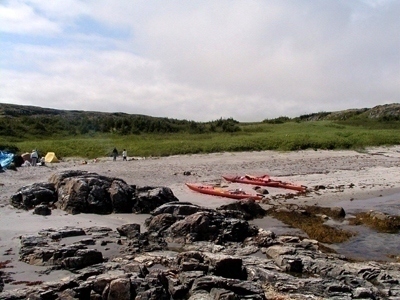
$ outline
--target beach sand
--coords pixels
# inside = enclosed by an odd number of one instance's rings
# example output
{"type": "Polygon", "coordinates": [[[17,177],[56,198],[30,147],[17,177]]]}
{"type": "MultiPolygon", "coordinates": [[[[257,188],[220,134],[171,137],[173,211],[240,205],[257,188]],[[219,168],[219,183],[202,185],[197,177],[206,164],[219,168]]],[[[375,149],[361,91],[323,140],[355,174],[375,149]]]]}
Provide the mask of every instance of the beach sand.
{"type": "MultiPolygon", "coordinates": [[[[229,183],[221,179],[221,175],[241,175],[245,174],[260,175],[267,174],[277,179],[307,186],[311,191],[304,195],[298,195],[293,191],[266,187],[270,198],[277,197],[279,202],[326,206],[358,207],[364,209],[376,209],[385,207],[384,201],[371,201],[367,199],[383,199],[387,196],[400,194],[400,145],[390,147],[369,148],[359,152],[350,150],[346,151],[311,150],[291,152],[262,151],[258,152],[235,152],[143,158],[131,157],[126,161],[122,161],[122,157],[118,157],[117,161],[112,161],[111,157],[101,158],[96,162],[90,161],[82,165],[83,160],[79,158],[68,158],[59,163],[48,164],[44,166],[18,168],[17,171],[10,170],[0,173],[0,262],[11,261],[8,265],[12,270],[14,280],[28,280],[38,268],[18,262],[19,235],[34,234],[45,228],[57,228],[68,225],[81,227],[106,226],[114,229],[122,224],[131,223],[143,223],[148,215],[124,214],[114,214],[106,216],[87,214],[69,215],[62,211],[54,210],[50,216],[33,215],[31,211],[17,210],[9,205],[10,196],[23,186],[39,182],[47,182],[52,174],[67,170],[84,170],[106,176],[120,178],[131,184],[142,186],[169,186],[178,199],[211,208],[215,208],[236,200],[199,194],[185,187],[186,182],[209,184],[220,184],[229,188],[241,188],[254,194],[253,186],[229,183]],[[284,199],[286,194],[292,194],[291,199],[284,199]]],[[[398,210],[400,201],[391,199],[387,207],[393,214],[400,214],[398,210]]],[[[65,276],[64,271],[49,275],[41,274],[41,280],[55,279],[65,276]]],[[[7,285],[5,289],[13,288],[7,285]]]]}

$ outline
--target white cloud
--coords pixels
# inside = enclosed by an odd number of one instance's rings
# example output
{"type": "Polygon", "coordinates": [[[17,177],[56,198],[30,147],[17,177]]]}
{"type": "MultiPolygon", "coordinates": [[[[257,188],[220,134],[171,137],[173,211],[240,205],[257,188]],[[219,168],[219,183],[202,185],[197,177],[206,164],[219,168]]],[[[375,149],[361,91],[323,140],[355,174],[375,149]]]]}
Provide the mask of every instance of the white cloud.
{"type": "Polygon", "coordinates": [[[28,34],[41,35],[50,34],[54,34],[60,32],[60,28],[56,23],[36,14],[33,7],[30,6],[19,1],[13,1],[6,5],[0,5],[0,30],[7,33],[28,34]]]}
{"type": "Polygon", "coordinates": [[[114,111],[207,121],[223,117],[232,117],[241,121],[256,121],[285,115],[292,116],[319,111],[328,111],[359,107],[370,107],[385,103],[400,102],[400,37],[398,33],[400,9],[400,1],[306,1],[176,1],[122,1],[93,0],[89,1],[69,0],[62,3],[42,0],[28,1],[17,0],[0,6],[0,20],[3,12],[10,19],[13,12],[24,12],[23,18],[19,16],[7,32],[4,22],[0,21],[0,29],[9,33],[17,33],[20,39],[31,37],[39,33],[48,39],[44,42],[15,41],[8,39],[3,41],[5,47],[0,62],[0,101],[43,106],[51,102],[54,108],[114,111]],[[31,20],[37,20],[35,29],[24,29],[31,20]],[[97,26],[91,32],[86,26],[97,26]],[[113,35],[122,29],[123,35],[113,35]]]}

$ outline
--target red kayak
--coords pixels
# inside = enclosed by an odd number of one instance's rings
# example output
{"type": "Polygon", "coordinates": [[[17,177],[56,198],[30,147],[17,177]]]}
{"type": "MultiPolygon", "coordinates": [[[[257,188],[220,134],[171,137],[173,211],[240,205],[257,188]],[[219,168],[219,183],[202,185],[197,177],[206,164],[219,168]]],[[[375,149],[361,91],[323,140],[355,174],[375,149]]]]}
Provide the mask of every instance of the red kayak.
{"type": "Polygon", "coordinates": [[[247,193],[239,189],[231,190],[227,190],[217,187],[207,185],[203,185],[187,183],[185,184],[191,189],[197,192],[199,192],[205,194],[213,195],[217,196],[226,197],[234,199],[247,199],[249,198],[255,200],[260,200],[264,197],[258,195],[250,194],[247,193]]]}
{"type": "Polygon", "coordinates": [[[302,192],[306,191],[307,187],[302,185],[297,185],[290,183],[272,179],[267,175],[261,176],[257,176],[245,175],[243,176],[235,176],[231,177],[227,176],[222,176],[226,181],[232,182],[248,184],[263,186],[266,186],[278,188],[282,188],[294,190],[302,192]]]}

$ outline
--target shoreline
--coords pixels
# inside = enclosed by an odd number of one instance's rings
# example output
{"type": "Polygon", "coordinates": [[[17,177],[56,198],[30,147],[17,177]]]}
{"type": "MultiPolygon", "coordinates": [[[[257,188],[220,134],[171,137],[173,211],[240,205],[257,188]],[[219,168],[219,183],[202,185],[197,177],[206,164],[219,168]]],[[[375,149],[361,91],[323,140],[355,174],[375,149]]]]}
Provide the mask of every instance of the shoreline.
{"type": "MultiPolygon", "coordinates": [[[[90,162],[81,165],[81,159],[75,158],[44,166],[18,168],[18,171],[8,170],[0,174],[0,262],[10,261],[13,273],[13,279],[17,281],[29,281],[36,273],[38,269],[18,261],[19,236],[29,234],[34,234],[43,229],[70,226],[85,228],[95,226],[103,226],[113,228],[130,223],[141,223],[141,230],[145,231],[143,224],[148,215],[128,214],[97,215],[89,214],[70,215],[63,211],[55,209],[50,216],[33,215],[31,211],[20,211],[10,206],[9,199],[21,187],[40,182],[47,182],[52,174],[68,170],[83,170],[101,175],[120,178],[131,184],[169,187],[181,202],[190,202],[204,207],[213,208],[236,201],[232,199],[200,194],[190,190],[185,186],[186,182],[221,184],[231,188],[241,188],[254,193],[253,186],[225,182],[220,176],[238,174],[269,174],[274,178],[308,186],[310,192],[305,195],[301,195],[294,191],[267,187],[269,198],[277,197],[277,201],[285,204],[292,203],[309,205],[332,206],[353,207],[364,209],[386,208],[400,215],[400,204],[396,197],[400,192],[400,146],[392,147],[372,148],[362,153],[354,151],[315,151],[311,150],[283,153],[270,151],[227,153],[201,154],[130,160],[123,162],[121,157],[115,162],[110,158],[100,158],[98,162],[90,162]],[[385,197],[395,197],[395,203],[384,203],[385,197]]],[[[65,272],[53,273],[47,275],[41,275],[42,281],[59,279],[65,276],[65,272]]],[[[7,285],[5,289],[16,289],[19,287],[7,285]]]]}
{"type": "MultiPolygon", "coordinates": [[[[292,152],[258,151],[250,152],[230,152],[203,154],[182,155],[165,157],[133,159],[124,162],[120,156],[115,162],[111,157],[100,158],[95,162],[90,161],[86,164],[81,164],[82,160],[78,158],[68,158],[58,163],[53,163],[37,167],[21,167],[16,171],[10,170],[0,173],[0,204],[8,203],[10,196],[23,186],[39,182],[47,182],[52,174],[67,170],[83,170],[106,176],[121,178],[129,184],[143,186],[147,185],[168,187],[185,199],[177,198],[183,201],[189,201],[193,194],[185,186],[186,182],[210,184],[221,184],[231,187],[240,187],[253,193],[252,186],[228,183],[222,179],[222,175],[241,175],[245,174],[258,175],[268,174],[273,178],[307,186],[311,192],[304,196],[294,196],[294,201],[318,204],[325,204],[332,205],[335,201],[368,199],[393,194],[400,192],[400,146],[371,148],[362,153],[351,150],[308,150],[292,152]]],[[[269,196],[284,194],[296,194],[292,191],[266,187],[269,192],[269,196]]],[[[208,200],[204,200],[206,206],[208,200]]]]}

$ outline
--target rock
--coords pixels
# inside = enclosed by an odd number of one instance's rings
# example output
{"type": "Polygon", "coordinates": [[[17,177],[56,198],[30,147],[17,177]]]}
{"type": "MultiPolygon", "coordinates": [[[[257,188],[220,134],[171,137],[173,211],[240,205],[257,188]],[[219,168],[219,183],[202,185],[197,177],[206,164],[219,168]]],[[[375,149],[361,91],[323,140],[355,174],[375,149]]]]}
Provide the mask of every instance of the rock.
{"type": "Polygon", "coordinates": [[[226,205],[220,206],[220,207],[216,209],[220,211],[226,210],[230,211],[229,210],[239,211],[244,214],[244,219],[247,220],[251,220],[255,218],[259,218],[264,217],[267,213],[258,203],[251,199],[246,199],[248,200],[242,200],[234,202],[231,203],[226,205]]]}
{"type": "Polygon", "coordinates": [[[235,300],[237,299],[236,295],[233,291],[225,290],[227,289],[216,288],[212,288],[210,292],[210,297],[211,295],[212,299],[229,300],[235,300]]]}
{"type": "Polygon", "coordinates": [[[189,215],[202,211],[210,211],[210,210],[188,202],[170,202],[162,205],[153,210],[151,213],[154,217],[160,214],[170,214],[177,218],[183,218],[189,215]]]}
{"type": "Polygon", "coordinates": [[[160,206],[166,203],[179,201],[174,195],[171,189],[167,187],[143,187],[141,188],[137,188],[135,194],[133,198],[133,202],[132,211],[136,213],[151,213],[155,209],[160,206]]]}
{"type": "Polygon", "coordinates": [[[159,214],[151,218],[146,219],[145,225],[146,225],[149,231],[157,231],[162,232],[169,228],[169,227],[177,221],[177,218],[175,217],[171,214],[167,213],[162,213],[164,214],[159,214]]]}
{"type": "Polygon", "coordinates": [[[78,249],[74,254],[74,256],[63,259],[61,263],[61,266],[66,269],[79,269],[92,265],[103,262],[103,258],[102,253],[94,249],[78,249]]]}
{"type": "MultiPolygon", "coordinates": [[[[49,182],[53,184],[57,190],[63,183],[64,179],[66,179],[72,177],[82,176],[85,175],[90,174],[89,172],[80,170],[68,170],[66,171],[65,171],[53,174],[49,179],[49,182]]],[[[92,174],[97,175],[96,173],[92,173],[92,174]]]]}
{"type": "Polygon", "coordinates": [[[85,213],[107,214],[114,213],[149,213],[158,207],[166,203],[179,201],[168,187],[144,187],[138,188],[133,185],[129,185],[122,179],[103,176],[95,173],[91,173],[84,171],[70,170],[51,175],[49,179],[49,183],[38,183],[19,189],[16,194],[12,195],[9,203],[15,207],[27,210],[41,204],[55,204],[56,207],[72,214],[85,213]]]}
{"type": "Polygon", "coordinates": [[[211,268],[210,273],[216,276],[220,276],[226,278],[238,279],[245,280],[247,279],[247,275],[246,271],[243,266],[242,259],[238,257],[229,256],[227,255],[216,254],[212,255],[209,255],[208,258],[211,268]]]}
{"type": "Polygon", "coordinates": [[[241,242],[248,237],[256,235],[257,230],[254,226],[250,226],[247,221],[231,218],[226,218],[223,214],[212,212],[203,211],[188,216],[182,220],[178,221],[173,224],[165,231],[165,235],[176,242],[185,241],[214,241],[218,244],[228,242],[241,242]]]}
{"type": "Polygon", "coordinates": [[[41,204],[39,205],[38,205],[34,208],[33,213],[34,214],[40,215],[44,216],[51,215],[51,209],[47,206],[49,205],[41,204]]]}
{"type": "Polygon", "coordinates": [[[131,298],[131,287],[129,278],[120,278],[112,281],[111,281],[108,293],[107,299],[110,300],[130,300],[131,298]]]}
{"type": "MultiPolygon", "coordinates": [[[[110,189],[112,192],[114,197],[118,199],[118,210],[125,206],[121,203],[121,199],[125,194],[125,202],[131,202],[132,190],[124,181],[120,179],[110,178],[92,173],[88,173],[80,176],[70,176],[57,183],[58,200],[56,203],[57,208],[62,209],[72,214],[84,213],[108,214],[114,212],[113,203],[111,198],[110,189]],[[129,190],[123,191],[115,191],[116,186],[124,186],[129,190]]],[[[131,212],[131,210],[127,211],[121,211],[124,212],[131,212]]]]}
{"type": "Polygon", "coordinates": [[[217,226],[212,226],[210,218],[208,215],[202,212],[200,212],[188,216],[184,219],[180,221],[175,222],[172,226],[168,228],[167,232],[166,232],[169,237],[175,238],[179,241],[187,239],[194,241],[203,240],[214,240],[218,232],[217,226]]]}
{"type": "Polygon", "coordinates": [[[29,186],[23,187],[17,190],[16,194],[12,195],[10,200],[10,204],[16,208],[28,210],[31,209],[37,205],[55,202],[57,201],[57,196],[54,185],[50,183],[36,183],[29,186]]]}
{"type": "Polygon", "coordinates": [[[214,288],[218,288],[233,292],[240,297],[245,297],[255,299],[265,299],[261,285],[255,282],[246,281],[242,280],[234,279],[228,279],[221,277],[207,275],[209,276],[204,276],[195,280],[192,287],[192,291],[200,291],[198,290],[210,291],[214,288]]]}
{"type": "Polygon", "coordinates": [[[140,224],[126,224],[117,228],[117,230],[120,234],[121,236],[125,236],[130,239],[137,239],[140,235],[140,224]]]}
{"type": "Polygon", "coordinates": [[[4,291],[3,285],[13,282],[7,267],[0,270],[0,299],[180,299],[370,299],[400,299],[400,264],[395,262],[388,263],[347,261],[344,257],[334,253],[322,253],[317,241],[295,236],[278,236],[272,232],[248,224],[245,220],[227,217],[226,210],[213,210],[175,202],[166,204],[146,221],[148,231],[141,233],[139,224],[126,224],[115,230],[105,227],[93,227],[87,228],[67,227],[41,230],[37,235],[21,236],[19,253],[21,262],[47,266],[46,274],[52,270],[70,271],[70,276],[54,282],[41,282],[31,286],[27,285],[4,291]],[[114,256],[104,260],[102,253],[92,249],[104,243],[113,245],[114,256]],[[173,247],[166,250],[165,240],[182,242],[178,251],[172,251],[173,247]],[[71,244],[63,238],[77,236],[71,244]]]}

